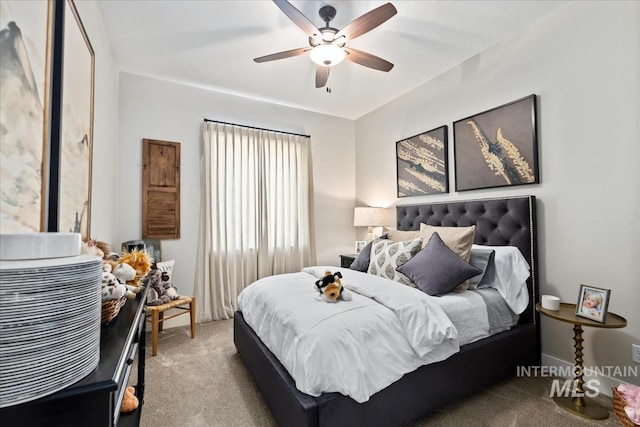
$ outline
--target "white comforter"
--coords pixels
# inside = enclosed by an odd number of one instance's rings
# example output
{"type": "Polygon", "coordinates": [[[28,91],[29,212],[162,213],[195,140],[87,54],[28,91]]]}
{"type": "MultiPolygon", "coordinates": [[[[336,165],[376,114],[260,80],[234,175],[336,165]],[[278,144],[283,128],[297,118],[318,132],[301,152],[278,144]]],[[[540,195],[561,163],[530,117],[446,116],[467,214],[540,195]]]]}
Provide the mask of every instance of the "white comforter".
{"type": "Polygon", "coordinates": [[[338,392],[351,397],[358,402],[365,402],[374,394],[420,366],[444,360],[459,350],[456,329],[442,309],[430,296],[410,287],[400,285],[387,279],[348,269],[333,267],[309,267],[302,272],[267,277],[254,282],[241,293],[238,299],[238,306],[246,321],[291,374],[299,390],[313,396],[328,392],[338,392]],[[353,292],[353,300],[327,304],[320,297],[313,283],[327,270],[341,272],[343,286],[353,292]]]}

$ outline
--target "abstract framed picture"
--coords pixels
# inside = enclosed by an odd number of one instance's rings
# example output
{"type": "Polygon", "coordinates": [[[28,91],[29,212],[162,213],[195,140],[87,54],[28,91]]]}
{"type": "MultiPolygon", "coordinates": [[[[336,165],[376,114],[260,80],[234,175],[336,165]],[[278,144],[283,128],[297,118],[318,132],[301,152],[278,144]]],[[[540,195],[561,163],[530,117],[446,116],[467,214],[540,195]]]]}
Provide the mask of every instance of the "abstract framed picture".
{"type": "Polygon", "coordinates": [[[74,3],[70,0],[65,1],[64,22],[62,89],[62,105],[60,113],[60,174],[58,192],[58,231],[67,232],[79,232],[84,237],[90,237],[91,188],[93,125],[94,71],[94,52],[74,3]]]}
{"type": "Polygon", "coordinates": [[[406,197],[448,193],[448,159],[447,126],[445,125],[400,141],[396,142],[397,178],[397,197],[406,197]]]}
{"type": "Polygon", "coordinates": [[[601,323],[605,323],[608,311],[608,307],[610,296],[610,290],[590,286],[581,284],[578,299],[576,306],[576,316],[586,318],[601,323]]]}
{"type": "Polygon", "coordinates": [[[531,95],[520,99],[457,121],[453,123],[454,139],[455,189],[459,191],[539,183],[537,144],[536,119],[536,95],[531,95]]]}
{"type": "Polygon", "coordinates": [[[4,1],[0,2],[0,50],[2,58],[0,62],[0,126],[2,130],[0,149],[0,233],[38,232],[45,230],[48,187],[47,170],[49,158],[49,124],[51,109],[50,96],[53,31],[53,3],[49,1],[4,1]]]}

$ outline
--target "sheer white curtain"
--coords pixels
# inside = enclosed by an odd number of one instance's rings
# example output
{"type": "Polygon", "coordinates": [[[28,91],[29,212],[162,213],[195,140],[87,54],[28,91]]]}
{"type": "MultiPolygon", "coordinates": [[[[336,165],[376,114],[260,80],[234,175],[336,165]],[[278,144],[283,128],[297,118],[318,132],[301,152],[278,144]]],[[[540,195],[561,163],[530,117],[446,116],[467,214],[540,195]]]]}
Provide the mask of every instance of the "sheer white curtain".
{"type": "Polygon", "coordinates": [[[200,223],[194,288],[196,299],[198,321],[214,320],[231,318],[236,308],[237,296],[248,285],[259,278],[274,274],[293,272],[315,263],[312,229],[312,177],[310,139],[306,137],[206,121],[203,126],[203,152],[200,223]]]}

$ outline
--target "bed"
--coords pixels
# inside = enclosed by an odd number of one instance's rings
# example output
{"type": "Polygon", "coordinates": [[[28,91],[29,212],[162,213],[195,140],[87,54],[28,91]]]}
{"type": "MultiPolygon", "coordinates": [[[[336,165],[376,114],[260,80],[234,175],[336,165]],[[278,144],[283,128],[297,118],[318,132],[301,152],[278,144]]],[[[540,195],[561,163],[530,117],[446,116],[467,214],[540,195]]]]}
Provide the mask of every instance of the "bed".
{"type": "Polygon", "coordinates": [[[536,202],[534,195],[517,197],[397,206],[397,229],[402,230],[418,230],[421,223],[438,226],[463,226],[476,225],[474,243],[479,245],[514,246],[518,248],[530,266],[530,276],[527,280],[528,306],[520,316],[517,325],[508,330],[461,347],[460,351],[443,361],[422,366],[372,396],[368,401],[361,403],[339,393],[325,393],[315,397],[300,392],[288,372],[247,323],[239,310],[234,317],[234,342],[242,359],[254,378],[265,400],[279,424],[283,426],[388,426],[405,424],[449,403],[454,402],[479,390],[515,374],[517,367],[540,364],[540,341],[539,318],[534,305],[540,300],[537,289],[536,202]]]}

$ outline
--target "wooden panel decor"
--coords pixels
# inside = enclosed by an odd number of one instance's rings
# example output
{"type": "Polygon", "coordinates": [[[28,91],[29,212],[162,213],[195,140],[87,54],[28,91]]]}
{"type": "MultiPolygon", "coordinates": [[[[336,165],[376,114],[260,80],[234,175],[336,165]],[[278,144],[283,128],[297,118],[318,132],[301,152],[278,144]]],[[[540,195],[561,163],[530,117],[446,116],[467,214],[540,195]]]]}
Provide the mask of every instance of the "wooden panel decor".
{"type": "Polygon", "coordinates": [[[143,139],[142,167],[143,171],[142,190],[142,238],[163,239],[178,239],[180,235],[180,143],[147,139],[143,139]]]}

